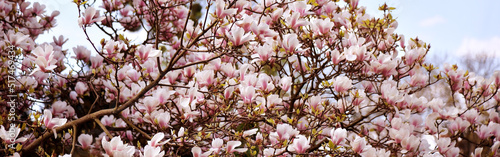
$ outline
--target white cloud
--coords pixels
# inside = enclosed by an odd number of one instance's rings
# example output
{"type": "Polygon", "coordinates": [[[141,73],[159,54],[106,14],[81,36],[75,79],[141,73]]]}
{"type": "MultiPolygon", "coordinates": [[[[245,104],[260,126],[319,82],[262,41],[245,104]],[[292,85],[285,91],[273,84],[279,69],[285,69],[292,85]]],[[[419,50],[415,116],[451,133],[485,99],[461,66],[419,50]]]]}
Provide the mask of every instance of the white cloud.
{"type": "Polygon", "coordinates": [[[500,37],[498,36],[494,36],[494,37],[487,39],[466,38],[463,39],[461,44],[459,48],[455,52],[459,55],[465,55],[469,53],[481,53],[483,52],[491,54],[495,54],[500,53],[500,37]]]}
{"type": "Polygon", "coordinates": [[[428,18],[424,19],[425,20],[420,21],[419,25],[422,27],[430,27],[435,26],[439,24],[445,23],[446,21],[442,16],[438,15],[428,18]]]}

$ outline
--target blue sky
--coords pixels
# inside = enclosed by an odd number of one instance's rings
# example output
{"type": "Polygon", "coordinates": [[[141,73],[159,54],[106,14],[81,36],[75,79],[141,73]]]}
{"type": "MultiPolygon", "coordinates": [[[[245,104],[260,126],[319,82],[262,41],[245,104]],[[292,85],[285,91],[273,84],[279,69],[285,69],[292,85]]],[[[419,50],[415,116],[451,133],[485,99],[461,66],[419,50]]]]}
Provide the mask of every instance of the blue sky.
{"type": "Polygon", "coordinates": [[[488,0],[469,1],[459,0],[365,0],[361,0],[361,5],[366,6],[370,13],[376,12],[377,7],[369,7],[379,5],[385,2],[389,5],[397,8],[393,13],[399,23],[399,26],[396,32],[404,34],[406,38],[413,37],[418,37],[431,44],[431,53],[448,53],[452,56],[460,56],[470,52],[475,53],[485,51],[492,53],[500,53],[500,1],[488,0]]]}
{"type": "MultiPolygon", "coordinates": [[[[376,9],[385,2],[390,6],[397,8],[392,15],[397,18],[399,26],[395,32],[404,34],[407,39],[417,37],[432,45],[430,56],[437,54],[448,54],[449,57],[457,57],[469,53],[475,53],[485,51],[491,53],[500,53],[500,1],[494,0],[480,0],[474,1],[454,0],[360,0],[360,5],[367,7],[368,13],[374,16],[380,15],[382,13],[376,9]]],[[[57,17],[58,26],[50,31],[50,35],[42,35],[38,41],[52,41],[52,36],[64,35],[65,37],[70,39],[66,45],[65,49],[70,49],[77,45],[81,45],[90,46],[87,41],[83,38],[84,34],[78,26],[77,21],[78,14],[76,5],[69,0],[34,0],[31,2],[40,2],[46,5],[48,11],[58,10],[62,13],[57,17]]],[[[91,33],[91,39],[95,42],[99,42],[102,34],[91,33]]],[[[98,28],[90,28],[88,32],[99,32],[98,28]]],[[[446,60],[452,62],[457,62],[456,59],[446,60]]]]}

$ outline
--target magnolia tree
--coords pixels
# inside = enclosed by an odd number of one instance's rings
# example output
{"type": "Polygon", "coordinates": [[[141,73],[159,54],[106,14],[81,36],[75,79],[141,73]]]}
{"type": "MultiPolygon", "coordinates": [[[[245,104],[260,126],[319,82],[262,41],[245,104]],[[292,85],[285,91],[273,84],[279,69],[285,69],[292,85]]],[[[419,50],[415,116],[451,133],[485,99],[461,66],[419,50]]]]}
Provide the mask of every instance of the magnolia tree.
{"type": "Polygon", "coordinates": [[[393,33],[398,25],[390,13],[394,8],[383,5],[379,8],[383,14],[380,18],[366,14],[366,8],[358,5],[358,0],[323,0],[297,1],[267,0],[258,1],[236,0],[204,0],[203,19],[192,18],[194,0],[105,0],[101,3],[74,0],[81,17],[68,22],[78,23],[92,47],[65,45],[67,38],[60,36],[50,43],[35,43],[38,35],[55,26],[58,12],[46,13],[44,5],[16,0],[0,0],[0,23],[2,28],[0,45],[3,66],[1,73],[1,156],[51,156],[64,155],[87,156],[312,156],[498,156],[500,143],[500,93],[500,72],[495,72],[490,79],[475,76],[448,64],[440,69],[423,61],[431,46],[416,38],[405,39],[403,35],[393,33]],[[122,32],[142,30],[147,39],[139,42],[130,40],[122,32]],[[98,27],[107,35],[100,41],[91,41],[88,27],[98,27]]]}

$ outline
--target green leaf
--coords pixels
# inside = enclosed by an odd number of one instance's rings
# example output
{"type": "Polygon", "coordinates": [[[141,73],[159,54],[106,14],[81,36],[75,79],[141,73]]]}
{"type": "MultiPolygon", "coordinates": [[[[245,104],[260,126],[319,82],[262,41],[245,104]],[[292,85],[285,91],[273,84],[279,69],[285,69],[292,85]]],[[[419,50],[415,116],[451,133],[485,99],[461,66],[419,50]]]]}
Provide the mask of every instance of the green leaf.
{"type": "Polygon", "coordinates": [[[336,149],[335,148],[335,144],[332,144],[334,143],[330,140],[328,143],[329,148],[332,150],[336,149]]]}
{"type": "Polygon", "coordinates": [[[266,121],[274,125],[275,125],[275,121],[272,119],[267,119],[266,121]]]}

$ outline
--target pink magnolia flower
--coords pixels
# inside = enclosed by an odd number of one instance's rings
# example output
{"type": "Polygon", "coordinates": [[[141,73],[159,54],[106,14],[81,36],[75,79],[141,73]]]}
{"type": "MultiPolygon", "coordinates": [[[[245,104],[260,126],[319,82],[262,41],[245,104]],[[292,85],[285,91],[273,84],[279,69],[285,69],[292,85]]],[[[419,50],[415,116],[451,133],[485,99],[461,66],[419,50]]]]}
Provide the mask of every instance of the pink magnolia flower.
{"type": "Polygon", "coordinates": [[[303,135],[298,135],[297,138],[293,139],[293,140],[292,144],[288,147],[288,151],[299,153],[305,153],[310,147],[310,139],[307,138],[303,135]]]}
{"type": "Polygon", "coordinates": [[[242,144],[241,143],[240,141],[228,141],[227,144],[226,152],[229,153],[238,152],[242,153],[247,151],[247,148],[242,148],[234,149],[242,144]]]}
{"type": "Polygon", "coordinates": [[[8,131],[6,130],[5,129],[3,125],[0,125],[0,137],[5,143],[11,145],[9,144],[20,143],[24,142],[28,139],[24,137],[20,138],[17,138],[21,130],[21,129],[14,125],[10,125],[10,129],[8,131]]]}
{"type": "Polygon", "coordinates": [[[406,65],[412,65],[416,62],[423,58],[426,52],[424,48],[420,47],[421,48],[416,48],[408,50],[405,54],[405,60],[406,65]]]}
{"type": "Polygon", "coordinates": [[[78,99],[78,93],[77,95],[76,91],[71,91],[70,94],[70,98],[75,101],[79,100],[78,99]]]}
{"type": "Polygon", "coordinates": [[[345,76],[339,76],[337,77],[336,77],[333,83],[333,86],[336,92],[341,93],[346,93],[351,87],[352,89],[352,80],[345,76]]]}
{"type": "Polygon", "coordinates": [[[252,22],[256,19],[252,16],[250,16],[246,14],[243,14],[242,16],[242,20],[236,22],[236,25],[242,28],[245,32],[249,32],[251,29],[255,24],[252,22]]]}
{"type": "Polygon", "coordinates": [[[313,110],[318,111],[316,110],[322,111],[323,107],[321,104],[322,102],[322,97],[320,96],[313,96],[308,99],[308,104],[311,108],[313,110]]]}
{"type": "Polygon", "coordinates": [[[244,131],[242,137],[245,137],[253,135],[257,133],[258,129],[257,128],[253,128],[255,129],[252,129],[244,131]]]}
{"type": "Polygon", "coordinates": [[[156,110],[156,109],[160,104],[158,100],[158,98],[150,96],[149,97],[145,97],[143,100],[143,104],[147,113],[151,113],[156,110]]]}
{"type": "Polygon", "coordinates": [[[481,157],[482,151],[483,151],[483,147],[479,147],[481,148],[476,148],[474,152],[471,156],[474,157],[481,157]]]}
{"type": "Polygon", "coordinates": [[[393,127],[394,128],[390,128],[389,130],[389,134],[392,139],[395,139],[393,140],[397,143],[400,143],[403,139],[407,138],[410,134],[410,129],[406,128],[407,127],[403,128],[397,129],[393,127]]]}
{"type": "Polygon", "coordinates": [[[429,114],[426,119],[425,122],[425,129],[429,131],[429,133],[431,133],[432,134],[437,132],[437,128],[435,122],[435,121],[439,115],[437,114],[439,113],[435,113],[433,114],[429,114]]]}
{"type": "Polygon", "coordinates": [[[325,4],[322,8],[322,11],[328,15],[332,15],[338,7],[336,4],[336,3],[329,1],[329,2],[325,4]]]}
{"type": "Polygon", "coordinates": [[[279,154],[281,154],[287,149],[283,148],[279,149],[270,148],[266,148],[265,150],[264,148],[263,155],[266,157],[273,157],[279,154]]]}
{"type": "Polygon", "coordinates": [[[160,133],[162,132],[155,134],[149,142],[148,140],[148,145],[152,146],[153,147],[159,147],[163,145],[168,142],[168,140],[163,142],[159,142],[165,137],[164,133],[160,133]]]}
{"type": "Polygon", "coordinates": [[[222,63],[220,58],[216,58],[218,59],[215,59],[209,62],[209,64],[204,68],[206,69],[210,69],[215,71],[219,71],[221,69],[222,63]]]}
{"type": "Polygon", "coordinates": [[[196,81],[200,87],[209,86],[214,84],[216,80],[214,78],[214,70],[203,70],[205,71],[197,72],[194,76],[196,79],[196,81]]]}
{"type": "Polygon", "coordinates": [[[82,148],[83,149],[87,149],[91,147],[93,140],[93,136],[88,134],[82,134],[78,137],[78,141],[82,148]]]}
{"type": "Polygon", "coordinates": [[[333,64],[337,65],[338,64],[345,59],[345,57],[342,53],[341,55],[340,52],[336,49],[330,52],[331,59],[333,63],[333,64]]]}
{"type": "Polygon", "coordinates": [[[143,64],[148,58],[153,58],[157,57],[161,55],[161,50],[155,50],[151,44],[149,44],[145,46],[144,45],[140,45],[137,49],[137,52],[138,56],[142,61],[143,64]]]}
{"type": "Polygon", "coordinates": [[[497,87],[498,89],[500,86],[500,71],[496,70],[493,74],[492,77],[494,81],[493,81],[497,87]]]}
{"type": "Polygon", "coordinates": [[[276,133],[272,133],[269,135],[277,138],[277,139],[281,141],[288,140],[290,138],[294,137],[299,134],[299,131],[291,126],[292,125],[288,124],[284,123],[286,124],[278,124],[277,126],[276,133]]]}
{"type": "Polygon", "coordinates": [[[91,68],[93,69],[97,69],[101,67],[104,59],[102,56],[98,55],[94,56],[93,55],[90,59],[91,63],[91,68]]]}
{"type": "Polygon", "coordinates": [[[281,105],[283,101],[280,97],[281,96],[274,94],[272,94],[268,96],[267,99],[267,108],[273,108],[277,105],[281,105]]]}
{"type": "Polygon", "coordinates": [[[270,37],[274,37],[278,35],[274,30],[270,29],[268,24],[264,23],[261,23],[258,25],[254,23],[253,24],[250,28],[254,34],[255,34],[260,38],[270,37]]]}
{"type": "Polygon", "coordinates": [[[180,75],[178,75],[182,72],[179,70],[174,70],[176,71],[172,71],[168,73],[167,72],[166,78],[167,76],[168,83],[173,84],[175,84],[177,81],[180,75]]]}
{"type": "Polygon", "coordinates": [[[242,65],[241,66],[239,69],[240,77],[240,81],[241,81],[245,80],[245,76],[247,72],[251,66],[251,65],[246,63],[242,65]]]}
{"type": "MultiPolygon", "coordinates": [[[[185,120],[190,120],[188,121],[193,122],[194,119],[201,114],[199,111],[192,111],[191,109],[187,109],[185,106],[183,111],[184,113],[183,115],[185,120]]],[[[193,102],[192,104],[194,104],[193,102]]]]}
{"type": "Polygon", "coordinates": [[[143,154],[139,154],[142,156],[140,157],[162,157],[166,154],[165,153],[164,151],[162,151],[161,147],[155,147],[148,145],[147,144],[144,148],[144,150],[143,154]]]}
{"type": "MultiPolygon", "coordinates": [[[[104,46],[104,49],[102,50],[104,55],[110,58],[119,56],[118,55],[118,54],[123,55],[123,54],[117,52],[121,52],[119,51],[126,49],[126,45],[122,41],[108,40],[104,46]]],[[[100,56],[99,54],[98,56],[100,56]]]]}
{"type": "Polygon", "coordinates": [[[111,156],[116,157],[114,156],[132,157],[134,154],[135,150],[134,146],[128,146],[128,144],[123,144],[120,137],[113,137],[109,143],[106,139],[106,137],[103,137],[101,142],[102,144],[102,146],[106,153],[104,156],[111,156]]]}
{"type": "Polygon", "coordinates": [[[330,32],[334,25],[334,23],[329,20],[331,19],[318,19],[314,20],[312,27],[314,34],[318,35],[322,34],[326,34],[330,32]]]}
{"type": "Polygon", "coordinates": [[[182,73],[185,78],[189,78],[193,77],[194,73],[195,75],[196,70],[196,66],[188,66],[190,67],[184,68],[184,71],[183,69],[182,73]]]}
{"type": "Polygon", "coordinates": [[[410,119],[409,120],[409,124],[410,124],[415,127],[420,127],[423,122],[422,116],[418,115],[411,115],[410,119]]]}
{"type": "Polygon", "coordinates": [[[401,95],[400,94],[397,88],[398,87],[393,86],[393,82],[394,83],[396,82],[392,80],[390,81],[387,81],[387,80],[383,82],[380,90],[382,94],[382,98],[386,100],[388,104],[393,105],[400,102],[404,100],[404,97],[401,95]]]}
{"type": "MultiPolygon", "coordinates": [[[[133,69],[129,66],[124,66],[124,67],[120,69],[115,73],[117,73],[116,78],[117,76],[118,81],[123,81],[126,77],[126,73],[129,69],[133,69]]],[[[113,77],[115,72],[116,71],[113,71],[113,77]]]]}
{"type": "Polygon", "coordinates": [[[240,88],[240,92],[241,98],[242,98],[244,103],[247,104],[248,104],[252,103],[256,93],[255,92],[255,88],[251,86],[244,86],[246,87],[241,86],[240,88]]]}
{"type": "Polygon", "coordinates": [[[408,83],[412,86],[422,87],[425,86],[426,82],[427,82],[428,78],[424,73],[418,72],[416,73],[412,76],[411,77],[410,83],[408,83]]]}
{"type": "Polygon", "coordinates": [[[384,76],[388,77],[388,76],[397,74],[396,68],[397,66],[397,60],[392,59],[392,56],[385,54],[380,54],[378,57],[370,62],[371,64],[371,70],[375,73],[379,73],[383,75],[384,76]]]}
{"type": "Polygon", "coordinates": [[[290,10],[294,10],[293,11],[300,14],[300,18],[301,17],[311,14],[312,13],[308,11],[310,10],[312,6],[308,4],[304,1],[298,1],[294,2],[294,3],[290,5],[290,10]]]}
{"type": "Polygon", "coordinates": [[[101,123],[105,126],[112,126],[112,125],[115,121],[115,119],[113,115],[106,115],[101,118],[101,123]]]}
{"type": "Polygon", "coordinates": [[[38,47],[33,50],[32,52],[36,57],[35,64],[39,65],[38,66],[36,69],[35,68],[31,74],[31,75],[37,71],[48,72],[56,68],[57,67],[56,64],[57,60],[54,52],[53,49],[52,45],[45,45],[45,46],[42,50],[42,47],[38,47]]]}
{"type": "Polygon", "coordinates": [[[41,71],[37,71],[32,74],[32,75],[40,85],[49,85],[43,81],[45,80],[49,77],[49,73],[45,73],[41,71]]]}
{"type": "Polygon", "coordinates": [[[79,45],[78,46],[73,48],[73,50],[76,56],[73,58],[80,60],[82,60],[86,62],[89,61],[91,55],[91,51],[90,51],[83,46],[79,45]]]}
{"type": "Polygon", "coordinates": [[[68,105],[67,104],[65,101],[57,101],[52,104],[52,108],[51,111],[53,115],[58,116],[62,116],[67,110],[68,105]]]}
{"type": "Polygon", "coordinates": [[[267,92],[272,91],[275,87],[272,81],[271,77],[265,74],[259,74],[258,80],[257,87],[259,87],[260,90],[267,92]]]}
{"type": "Polygon", "coordinates": [[[212,140],[210,151],[216,153],[214,154],[218,154],[220,151],[223,145],[223,140],[219,138],[216,138],[212,140]]]}
{"type": "Polygon", "coordinates": [[[248,1],[244,0],[237,0],[236,5],[235,3],[234,8],[237,8],[238,9],[237,12],[240,12],[249,5],[248,1]]]}
{"type": "Polygon", "coordinates": [[[417,137],[413,135],[410,136],[405,138],[401,141],[401,145],[406,151],[410,151],[411,152],[416,150],[420,143],[420,139],[417,137]]]}
{"type": "Polygon", "coordinates": [[[82,82],[78,82],[75,86],[75,91],[76,91],[78,95],[84,95],[88,88],[86,84],[82,82]]]}
{"type": "Polygon", "coordinates": [[[356,44],[344,50],[345,52],[345,56],[346,60],[351,61],[356,61],[354,60],[362,61],[366,59],[368,57],[366,53],[367,52],[366,47],[367,46],[360,46],[356,44]]]}
{"type": "Polygon", "coordinates": [[[500,146],[500,141],[496,141],[491,148],[492,153],[494,154],[492,155],[497,155],[498,149],[500,146]]]}
{"type": "Polygon", "coordinates": [[[500,114],[498,112],[497,113],[495,109],[491,109],[486,112],[490,115],[489,116],[490,121],[498,123],[500,123],[500,114]]]}
{"type": "Polygon", "coordinates": [[[25,47],[27,40],[28,38],[29,40],[29,35],[24,35],[23,33],[19,32],[15,33],[14,30],[9,30],[6,37],[7,37],[7,41],[11,43],[10,44],[16,47],[25,47]]]}
{"type": "Polygon", "coordinates": [[[271,13],[271,17],[272,21],[278,21],[278,20],[283,14],[284,9],[282,8],[278,8],[271,13]]]}
{"type": "Polygon", "coordinates": [[[479,117],[479,114],[476,109],[473,108],[465,112],[462,116],[462,118],[466,119],[468,121],[472,124],[475,124],[477,120],[477,117],[479,117]]]}
{"type": "Polygon", "coordinates": [[[193,155],[193,157],[208,157],[212,152],[213,151],[208,151],[204,153],[202,151],[200,147],[195,146],[195,147],[192,148],[191,151],[193,155]]]}
{"type": "Polygon", "coordinates": [[[294,12],[285,20],[290,27],[295,30],[299,30],[297,29],[301,26],[305,26],[310,24],[309,22],[304,19],[300,19],[300,13],[294,12]]]}
{"type": "Polygon", "coordinates": [[[61,35],[57,38],[54,36],[53,38],[53,42],[58,46],[63,47],[61,46],[69,40],[70,39],[64,39],[64,37],[65,36],[61,35]]]}
{"type": "Polygon", "coordinates": [[[34,6],[30,9],[32,10],[28,9],[27,9],[25,13],[29,13],[27,12],[30,11],[31,11],[30,15],[31,14],[39,15],[44,13],[45,11],[46,6],[37,2],[36,2],[32,5],[34,6]]]}
{"type": "MultiPolygon", "coordinates": [[[[243,81],[242,80],[240,86],[249,86],[256,87],[258,82],[258,77],[257,79],[258,74],[256,73],[250,73],[246,75],[243,81]]],[[[240,70],[242,70],[241,68],[240,70]]]]}
{"type": "Polygon", "coordinates": [[[128,5],[124,7],[125,8],[119,10],[120,14],[125,17],[130,15],[128,14],[131,12],[133,12],[134,8],[132,6],[128,5]]]}
{"type": "Polygon", "coordinates": [[[290,88],[292,84],[292,78],[288,76],[284,77],[280,80],[280,87],[285,91],[289,91],[290,88]]]}
{"type": "Polygon", "coordinates": [[[295,53],[297,48],[301,48],[299,47],[303,44],[300,44],[299,42],[297,34],[287,34],[283,36],[283,41],[281,43],[282,46],[285,50],[287,52],[290,54],[291,54],[295,53]]]}
{"type": "Polygon", "coordinates": [[[446,156],[449,157],[457,157],[461,154],[458,153],[460,153],[460,149],[457,147],[450,147],[446,153],[446,156]]]}
{"type": "Polygon", "coordinates": [[[231,86],[227,88],[224,90],[224,98],[226,99],[230,99],[233,95],[234,90],[234,86],[231,86]]]}
{"type": "Polygon", "coordinates": [[[457,117],[454,119],[456,120],[450,121],[450,125],[449,123],[448,127],[452,133],[456,131],[465,131],[465,129],[469,127],[471,125],[468,121],[461,119],[463,118],[457,117]]]}
{"type": "Polygon", "coordinates": [[[67,121],[67,119],[65,118],[52,118],[52,112],[50,110],[46,109],[44,111],[44,115],[45,117],[43,121],[45,125],[48,129],[52,129],[52,130],[54,134],[55,138],[57,138],[57,133],[55,129],[57,127],[64,125],[67,121]]]}
{"type": "Polygon", "coordinates": [[[128,70],[127,70],[126,74],[129,79],[134,82],[137,82],[138,81],[140,77],[140,73],[136,70],[132,68],[128,70]]]}
{"type": "Polygon", "coordinates": [[[101,22],[106,17],[99,17],[99,12],[97,12],[95,8],[91,7],[88,7],[83,15],[84,16],[77,20],[79,21],[78,22],[80,27],[84,26],[97,22],[101,22]]]}
{"type": "Polygon", "coordinates": [[[357,136],[356,137],[353,142],[352,140],[351,145],[353,151],[359,154],[360,154],[364,151],[366,146],[366,142],[364,138],[357,136]]]}
{"type": "Polygon", "coordinates": [[[232,42],[233,46],[238,46],[242,45],[247,42],[256,37],[255,36],[255,35],[249,33],[245,34],[245,32],[242,28],[238,27],[233,27],[231,31],[229,32],[231,33],[227,32],[226,31],[226,35],[231,42],[232,42]]]}
{"type": "Polygon", "coordinates": [[[338,145],[343,144],[345,140],[345,139],[347,136],[347,130],[342,128],[335,128],[337,129],[332,129],[330,132],[330,136],[333,144],[338,145]]]}
{"type": "Polygon", "coordinates": [[[351,7],[352,8],[357,8],[359,1],[360,0],[351,0],[349,4],[351,7]]]}
{"type": "Polygon", "coordinates": [[[169,113],[167,112],[163,112],[165,113],[161,113],[156,116],[156,120],[157,122],[160,127],[160,128],[164,129],[168,127],[169,127],[170,119],[171,117],[169,113]]]}
{"type": "Polygon", "coordinates": [[[494,130],[490,130],[493,128],[486,126],[488,125],[481,125],[477,130],[476,132],[478,136],[480,139],[484,139],[488,138],[492,136],[492,131],[494,130]]]}
{"type": "Polygon", "coordinates": [[[446,151],[448,151],[451,141],[451,139],[447,137],[442,137],[438,139],[436,143],[438,148],[438,151],[443,154],[445,154],[446,151]]]}
{"type": "Polygon", "coordinates": [[[226,16],[236,14],[237,10],[237,9],[234,8],[230,9],[223,9],[225,8],[225,4],[227,4],[222,0],[216,0],[215,4],[216,6],[215,15],[219,18],[221,19],[225,17],[226,16]]]}

